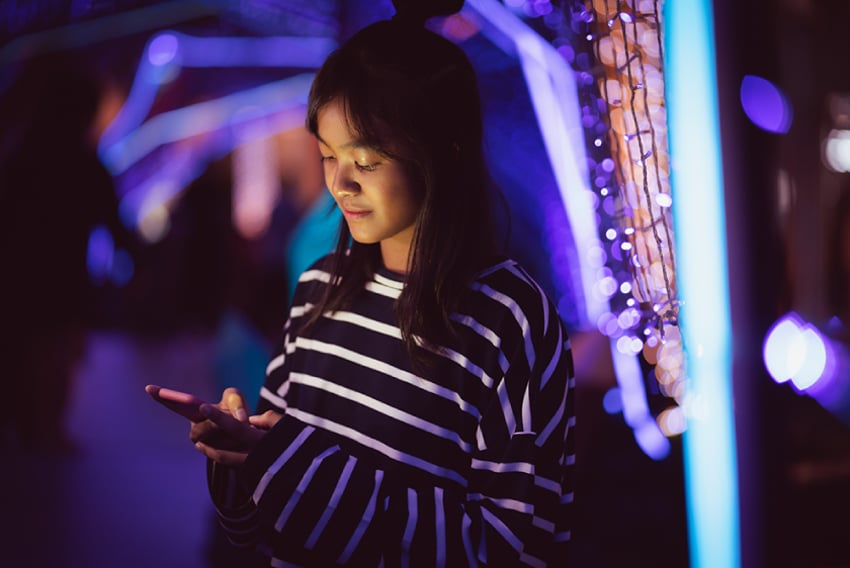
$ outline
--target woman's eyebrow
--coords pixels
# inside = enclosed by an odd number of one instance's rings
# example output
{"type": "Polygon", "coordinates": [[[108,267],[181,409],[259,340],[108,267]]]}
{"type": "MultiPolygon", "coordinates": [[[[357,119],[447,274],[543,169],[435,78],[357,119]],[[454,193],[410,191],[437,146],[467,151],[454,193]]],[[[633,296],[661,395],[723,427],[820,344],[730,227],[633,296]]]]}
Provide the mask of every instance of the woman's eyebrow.
{"type": "MultiPolygon", "coordinates": [[[[360,149],[373,150],[377,151],[377,148],[376,148],[362,139],[358,138],[349,141],[341,146],[340,150],[360,149]]],[[[314,135],[318,141],[329,148],[331,147],[318,133],[314,135]]]]}

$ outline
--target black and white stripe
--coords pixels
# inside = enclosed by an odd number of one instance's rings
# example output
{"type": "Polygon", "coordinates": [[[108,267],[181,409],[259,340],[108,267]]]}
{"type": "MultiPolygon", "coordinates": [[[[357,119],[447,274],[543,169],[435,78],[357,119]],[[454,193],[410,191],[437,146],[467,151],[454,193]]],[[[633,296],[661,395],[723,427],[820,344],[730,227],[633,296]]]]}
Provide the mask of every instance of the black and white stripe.
{"type": "Polygon", "coordinates": [[[378,272],[348,310],[325,314],[306,337],[297,333],[330,275],[315,267],[302,275],[278,353],[269,364],[258,411],[273,409],[286,415],[255,449],[239,472],[211,466],[210,486],[222,523],[235,543],[266,547],[275,565],[440,566],[509,564],[535,566],[562,564],[570,532],[570,509],[573,498],[574,424],[572,361],[568,337],[555,308],[534,280],[516,262],[508,260],[482,271],[452,321],[457,324],[458,336],[441,346],[436,363],[425,372],[414,371],[394,315],[393,305],[404,287],[400,278],[388,272],[378,272]],[[250,491],[233,494],[233,482],[250,491]]]}

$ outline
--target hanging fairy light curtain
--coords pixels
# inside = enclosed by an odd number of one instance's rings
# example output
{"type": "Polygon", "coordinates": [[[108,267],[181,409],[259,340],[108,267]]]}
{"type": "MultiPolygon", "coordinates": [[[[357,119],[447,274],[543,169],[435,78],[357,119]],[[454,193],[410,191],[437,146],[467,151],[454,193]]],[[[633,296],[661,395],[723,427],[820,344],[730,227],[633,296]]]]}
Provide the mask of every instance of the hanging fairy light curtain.
{"type": "Polygon", "coordinates": [[[678,306],[676,298],[675,257],[672,222],[664,85],[660,2],[651,0],[594,0],[585,5],[584,16],[597,65],[593,74],[604,104],[604,118],[607,123],[607,140],[613,161],[613,183],[616,187],[606,199],[615,227],[605,235],[628,267],[628,278],[619,282],[619,290],[631,295],[617,320],[629,322],[616,331],[622,335],[617,347],[635,352],[640,349],[645,360],[651,366],[661,393],[677,402],[658,416],[663,432],[669,435],[678,433],[676,428],[664,427],[665,414],[677,409],[683,395],[684,359],[678,327],[678,306]]]}
{"type": "MultiPolygon", "coordinates": [[[[685,426],[684,407],[684,356],[679,332],[675,261],[665,105],[661,15],[661,0],[500,0],[509,10],[549,41],[573,69],[579,91],[581,122],[587,144],[587,158],[593,201],[604,247],[586,251],[599,265],[594,286],[586,292],[608,303],[609,309],[599,316],[595,324],[622,356],[640,358],[647,390],[660,393],[669,404],[654,416],[661,432],[669,437],[682,433],[685,426]]],[[[625,393],[626,387],[618,373],[619,390],[625,393]]],[[[632,427],[644,426],[642,414],[632,427]]],[[[632,408],[631,416],[635,420],[640,411],[632,408]]],[[[635,406],[632,396],[621,394],[635,406]]]]}

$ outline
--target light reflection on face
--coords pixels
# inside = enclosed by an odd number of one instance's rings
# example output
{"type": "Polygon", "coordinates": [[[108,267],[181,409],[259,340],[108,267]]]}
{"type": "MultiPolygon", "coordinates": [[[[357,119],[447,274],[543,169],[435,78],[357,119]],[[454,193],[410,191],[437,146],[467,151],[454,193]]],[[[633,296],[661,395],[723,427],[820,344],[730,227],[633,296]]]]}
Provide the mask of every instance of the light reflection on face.
{"type": "Polygon", "coordinates": [[[410,249],[422,200],[407,170],[399,161],[364,143],[350,127],[342,105],[336,101],[331,101],[319,111],[317,116],[319,145],[324,169],[325,183],[344,216],[354,241],[365,244],[380,243],[383,262],[388,269],[407,273],[410,249]]]}

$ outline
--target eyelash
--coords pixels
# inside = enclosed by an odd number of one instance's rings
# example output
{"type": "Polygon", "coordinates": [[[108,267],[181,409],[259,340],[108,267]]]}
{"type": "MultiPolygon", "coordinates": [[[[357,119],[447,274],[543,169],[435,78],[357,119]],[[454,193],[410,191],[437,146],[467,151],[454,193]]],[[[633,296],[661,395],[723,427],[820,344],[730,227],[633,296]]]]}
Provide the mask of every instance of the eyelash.
{"type": "MultiPolygon", "coordinates": [[[[362,164],[355,162],[354,164],[358,171],[365,172],[370,172],[375,171],[378,165],[377,163],[373,164],[362,164]]],[[[321,163],[324,165],[326,162],[335,160],[334,156],[321,156],[321,163]]]]}

